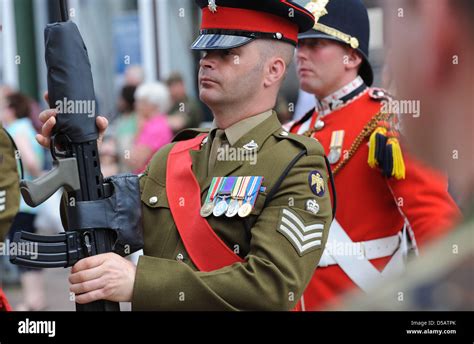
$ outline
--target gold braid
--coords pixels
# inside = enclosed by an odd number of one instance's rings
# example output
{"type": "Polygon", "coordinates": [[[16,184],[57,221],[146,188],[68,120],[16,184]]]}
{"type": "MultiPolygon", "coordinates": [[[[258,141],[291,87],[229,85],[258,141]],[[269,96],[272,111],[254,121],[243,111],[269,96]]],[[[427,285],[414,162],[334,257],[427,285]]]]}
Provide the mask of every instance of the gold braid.
{"type": "MultiPolygon", "coordinates": [[[[351,146],[349,153],[341,162],[337,164],[333,171],[334,176],[343,168],[354,155],[361,145],[364,140],[365,139],[370,136],[373,131],[377,128],[379,120],[380,121],[388,119],[388,114],[379,112],[370,120],[357,137],[351,146]]],[[[312,128],[304,133],[303,135],[308,137],[312,137],[312,136],[318,129],[312,128]]]]}

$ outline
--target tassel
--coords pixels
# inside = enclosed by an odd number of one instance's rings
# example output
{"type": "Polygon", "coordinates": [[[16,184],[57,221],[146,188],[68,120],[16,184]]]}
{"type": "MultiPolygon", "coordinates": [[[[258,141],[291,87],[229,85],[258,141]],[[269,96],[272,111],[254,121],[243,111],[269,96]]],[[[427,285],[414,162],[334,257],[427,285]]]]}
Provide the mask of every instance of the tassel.
{"type": "Polygon", "coordinates": [[[381,138],[377,136],[380,136],[385,137],[387,130],[383,122],[379,122],[379,127],[376,128],[371,135],[369,141],[369,146],[368,163],[371,168],[375,168],[378,164],[379,163],[377,158],[380,154],[380,149],[379,145],[381,141],[381,138]]]}
{"type": "Polygon", "coordinates": [[[398,138],[396,133],[389,133],[388,145],[392,147],[391,148],[393,157],[393,167],[392,171],[391,176],[395,177],[398,180],[405,179],[406,174],[406,170],[402,152],[398,138]]]}
{"type": "Polygon", "coordinates": [[[382,175],[385,177],[389,178],[392,176],[394,163],[393,160],[393,147],[391,143],[387,142],[386,146],[384,148],[385,154],[385,158],[382,164],[381,165],[382,171],[382,175]]]}
{"type": "Polygon", "coordinates": [[[381,134],[377,134],[376,137],[376,159],[378,163],[378,166],[383,166],[384,162],[386,158],[386,153],[387,137],[381,134]]]}

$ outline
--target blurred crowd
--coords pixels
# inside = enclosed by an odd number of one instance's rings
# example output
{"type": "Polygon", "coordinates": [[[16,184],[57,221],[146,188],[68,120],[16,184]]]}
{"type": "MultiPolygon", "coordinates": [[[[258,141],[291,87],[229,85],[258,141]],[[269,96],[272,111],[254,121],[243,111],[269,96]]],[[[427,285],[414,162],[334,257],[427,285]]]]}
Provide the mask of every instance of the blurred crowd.
{"type": "Polygon", "coordinates": [[[183,77],[178,73],[173,73],[163,82],[158,81],[150,83],[144,82],[143,71],[140,66],[130,66],[125,73],[124,84],[119,93],[117,104],[117,114],[114,118],[101,147],[102,170],[105,176],[128,172],[139,173],[143,172],[153,154],[163,146],[171,142],[174,135],[186,128],[199,127],[204,119],[202,104],[188,95],[183,77]]]}

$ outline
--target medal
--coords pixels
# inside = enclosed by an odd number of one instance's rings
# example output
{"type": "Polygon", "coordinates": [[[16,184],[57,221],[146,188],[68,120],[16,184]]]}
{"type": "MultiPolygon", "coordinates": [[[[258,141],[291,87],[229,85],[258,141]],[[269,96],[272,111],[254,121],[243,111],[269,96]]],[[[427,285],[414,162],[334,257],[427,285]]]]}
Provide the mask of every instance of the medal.
{"type": "Polygon", "coordinates": [[[219,201],[213,210],[213,215],[217,217],[219,217],[226,213],[228,206],[228,205],[224,198],[223,200],[219,201]]]}
{"type": "Polygon", "coordinates": [[[206,217],[210,216],[213,212],[214,208],[214,203],[205,203],[202,207],[200,213],[200,214],[202,217],[206,217]]]}
{"type": "Polygon", "coordinates": [[[240,207],[240,203],[239,199],[242,199],[241,194],[246,190],[249,178],[247,177],[238,177],[238,178],[231,195],[231,199],[232,199],[229,204],[226,214],[227,217],[233,217],[237,214],[240,207]]]}
{"type": "Polygon", "coordinates": [[[252,210],[253,209],[251,204],[249,203],[244,203],[246,204],[242,205],[238,211],[238,215],[243,218],[249,216],[252,210]]]}
{"type": "Polygon", "coordinates": [[[206,217],[210,216],[213,212],[215,205],[214,201],[217,193],[220,188],[222,181],[225,178],[220,177],[216,177],[215,179],[214,177],[209,188],[207,197],[205,202],[201,209],[200,214],[202,217],[206,217]]]}
{"type": "Polygon", "coordinates": [[[328,160],[330,164],[334,164],[338,162],[341,158],[343,142],[345,134],[345,130],[337,130],[339,131],[334,131],[332,134],[330,146],[330,151],[328,155],[328,160]]]}
{"type": "Polygon", "coordinates": [[[222,183],[222,187],[220,191],[218,193],[218,199],[222,200],[218,201],[213,211],[213,215],[217,217],[221,216],[226,213],[226,212],[228,208],[228,204],[227,200],[231,193],[238,178],[234,177],[225,177],[223,182],[222,183]]]}
{"type": "Polygon", "coordinates": [[[243,218],[249,216],[251,213],[258,195],[258,191],[260,190],[261,185],[263,181],[263,177],[250,177],[252,178],[250,184],[246,193],[245,201],[244,203],[240,208],[238,212],[238,215],[243,218]]]}
{"type": "Polygon", "coordinates": [[[238,213],[240,206],[240,202],[237,200],[232,200],[229,204],[226,214],[227,217],[234,217],[238,213]]]}

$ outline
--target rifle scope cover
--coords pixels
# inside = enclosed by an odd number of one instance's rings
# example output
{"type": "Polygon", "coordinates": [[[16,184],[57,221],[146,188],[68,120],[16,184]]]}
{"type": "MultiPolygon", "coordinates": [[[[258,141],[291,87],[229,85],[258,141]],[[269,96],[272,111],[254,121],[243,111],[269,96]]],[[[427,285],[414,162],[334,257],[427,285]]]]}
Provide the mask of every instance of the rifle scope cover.
{"type": "Polygon", "coordinates": [[[98,129],[96,125],[96,119],[95,106],[96,102],[90,63],[86,47],[76,25],[71,21],[48,24],[44,32],[46,45],[45,50],[48,72],[49,104],[51,108],[59,108],[56,125],[53,129],[53,135],[66,134],[71,143],[84,143],[98,139],[98,129]]]}

